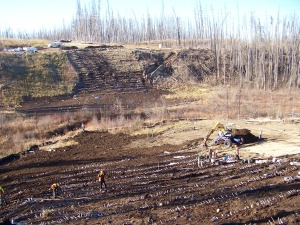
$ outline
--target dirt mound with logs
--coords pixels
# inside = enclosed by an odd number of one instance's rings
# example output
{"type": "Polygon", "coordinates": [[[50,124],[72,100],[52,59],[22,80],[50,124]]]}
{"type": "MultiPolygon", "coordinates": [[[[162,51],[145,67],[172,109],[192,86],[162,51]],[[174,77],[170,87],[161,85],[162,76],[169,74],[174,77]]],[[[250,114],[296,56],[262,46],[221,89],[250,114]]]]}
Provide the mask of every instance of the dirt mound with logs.
{"type": "Polygon", "coordinates": [[[258,137],[251,133],[251,131],[247,129],[232,129],[234,130],[232,132],[233,136],[238,136],[242,138],[243,138],[243,143],[245,144],[252,143],[258,141],[258,137]]]}

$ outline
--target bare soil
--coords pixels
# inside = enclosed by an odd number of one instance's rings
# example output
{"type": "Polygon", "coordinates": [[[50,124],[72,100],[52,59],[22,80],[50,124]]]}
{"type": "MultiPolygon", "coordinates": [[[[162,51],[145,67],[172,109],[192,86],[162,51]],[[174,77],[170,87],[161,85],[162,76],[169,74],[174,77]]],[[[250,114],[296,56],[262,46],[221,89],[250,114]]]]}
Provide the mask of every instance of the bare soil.
{"type": "MultiPolygon", "coordinates": [[[[7,204],[0,208],[1,222],[11,219],[29,224],[182,224],[300,224],[300,181],[291,179],[285,182],[285,177],[299,175],[299,167],[290,162],[300,162],[300,124],[283,121],[272,122],[260,121],[220,121],[224,123],[235,123],[237,128],[250,130],[253,135],[258,136],[262,130],[262,140],[245,144],[240,146],[240,160],[218,165],[205,162],[201,169],[197,164],[197,154],[204,149],[200,146],[202,139],[217,121],[204,119],[200,120],[168,122],[156,125],[166,129],[157,134],[151,131],[157,127],[145,127],[135,135],[94,131],[88,126],[86,131],[69,138],[77,143],[71,146],[56,148],[52,145],[43,146],[37,151],[28,152],[15,161],[0,165],[0,185],[5,189],[7,204]],[[97,176],[101,168],[107,172],[106,182],[108,187],[107,192],[101,194],[97,176]],[[50,187],[53,182],[58,182],[64,191],[58,199],[52,199],[50,187]]],[[[128,52],[117,49],[118,52],[90,49],[86,51],[75,51],[69,57],[77,66],[82,85],[76,95],[36,99],[24,103],[19,111],[36,114],[66,112],[84,109],[100,109],[109,113],[118,113],[117,103],[121,102],[126,113],[142,105],[144,109],[153,107],[164,91],[137,84],[143,71],[143,63],[133,63],[137,59],[128,59],[128,52]],[[118,67],[121,61],[133,70],[126,77],[122,67],[118,67]],[[93,58],[97,53],[104,63],[99,66],[93,58]],[[112,60],[116,62],[109,64],[105,63],[107,59],[112,60]],[[124,57],[116,60],[116,54],[124,57]],[[83,58],[89,59],[82,63],[83,58]],[[118,79],[117,85],[113,79],[118,79]]],[[[234,150],[222,146],[208,146],[218,152],[219,159],[234,155],[234,150]]],[[[210,63],[203,58],[203,65],[198,71],[211,71],[210,63]]],[[[203,55],[209,54],[203,51],[203,55]]]]}
{"type": "MultiPolygon", "coordinates": [[[[300,181],[285,182],[284,177],[298,175],[299,167],[290,164],[294,161],[300,162],[300,154],[299,125],[280,122],[272,123],[247,123],[243,121],[229,121],[236,123],[238,128],[247,128],[256,136],[262,129],[263,137],[261,141],[240,146],[241,161],[218,165],[205,163],[203,168],[197,168],[197,153],[203,150],[199,144],[202,138],[216,121],[206,120],[186,121],[179,126],[170,122],[169,129],[158,135],[151,136],[151,130],[148,135],[113,134],[108,132],[100,132],[89,130],[80,133],[72,138],[79,144],[57,149],[47,146],[33,153],[24,154],[20,159],[1,166],[1,183],[6,192],[7,205],[1,207],[1,219],[12,219],[30,224],[269,224],[274,220],[273,224],[300,224],[300,181]],[[109,190],[105,193],[100,193],[97,175],[102,168],[107,172],[106,182],[109,190]],[[50,185],[58,181],[64,191],[58,199],[51,198],[50,185]],[[262,163],[240,163],[247,159],[271,159],[262,163]],[[277,156],[280,162],[272,162],[273,156],[277,156]]],[[[209,146],[218,152],[220,158],[234,154],[233,149],[227,149],[223,146],[209,146]]]]}

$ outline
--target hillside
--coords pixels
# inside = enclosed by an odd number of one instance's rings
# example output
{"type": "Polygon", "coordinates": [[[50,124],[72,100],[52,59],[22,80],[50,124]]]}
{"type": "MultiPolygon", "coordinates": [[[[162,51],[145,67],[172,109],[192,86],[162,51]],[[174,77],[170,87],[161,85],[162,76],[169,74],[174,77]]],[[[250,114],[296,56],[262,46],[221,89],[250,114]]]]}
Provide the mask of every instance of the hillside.
{"type": "Polygon", "coordinates": [[[2,106],[12,106],[17,105],[33,98],[41,97],[66,95],[67,96],[82,93],[88,93],[97,92],[102,94],[125,93],[135,93],[144,92],[149,89],[164,89],[179,85],[189,80],[193,80],[196,82],[202,82],[212,80],[215,76],[214,59],[210,50],[186,50],[178,51],[170,49],[135,48],[120,46],[89,46],[75,50],[50,51],[47,49],[41,49],[38,54],[25,54],[2,53],[1,70],[1,90],[2,95],[1,102],[2,106]],[[142,79],[145,72],[152,79],[147,79],[144,85],[142,79]]]}
{"type": "Polygon", "coordinates": [[[0,87],[1,93],[0,107],[14,107],[19,106],[19,104],[29,99],[46,96],[54,96],[71,93],[77,79],[77,75],[69,64],[65,55],[58,52],[48,52],[46,51],[35,54],[22,53],[18,54],[10,52],[0,52],[1,57],[0,68],[0,87]]]}
{"type": "MultiPolygon", "coordinates": [[[[72,99],[75,94],[87,99],[90,94],[97,96],[104,96],[115,95],[119,97],[125,94],[134,93],[141,93],[152,90],[161,91],[192,84],[213,85],[222,85],[226,87],[253,88],[260,90],[261,82],[267,82],[260,77],[254,78],[251,74],[256,71],[246,69],[247,62],[238,65],[232,64],[232,53],[226,52],[219,56],[209,49],[182,49],[160,48],[156,46],[104,45],[93,45],[73,43],[66,43],[62,49],[49,49],[42,47],[38,47],[39,51],[37,54],[16,54],[9,52],[1,52],[0,82],[1,94],[0,107],[13,107],[22,105],[22,109],[31,109],[35,106],[27,103],[29,99],[36,98],[41,98],[42,103],[46,97],[58,96],[60,100],[64,99],[66,106],[80,109],[72,99]],[[143,84],[143,76],[144,72],[148,79],[143,84]]],[[[276,81],[278,87],[286,86],[285,69],[278,72],[278,77],[282,77],[281,81],[276,81]]],[[[284,59],[281,63],[288,62],[284,59]]],[[[49,105],[44,107],[49,107],[56,108],[49,105]]],[[[282,68],[286,67],[283,63],[282,68]]]]}

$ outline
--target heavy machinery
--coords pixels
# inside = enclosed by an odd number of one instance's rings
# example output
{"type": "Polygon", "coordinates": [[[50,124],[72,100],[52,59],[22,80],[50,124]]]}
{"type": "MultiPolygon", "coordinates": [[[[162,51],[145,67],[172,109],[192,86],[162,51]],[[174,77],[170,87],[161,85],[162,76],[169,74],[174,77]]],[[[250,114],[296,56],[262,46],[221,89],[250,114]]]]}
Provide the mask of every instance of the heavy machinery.
{"type": "Polygon", "coordinates": [[[234,131],[237,129],[234,129],[234,124],[229,124],[225,127],[224,125],[219,122],[217,122],[213,127],[207,134],[205,138],[206,138],[207,141],[208,139],[211,135],[213,133],[218,130],[219,130],[218,135],[212,142],[211,145],[220,144],[225,144],[226,147],[231,147],[233,142],[234,143],[239,144],[243,144],[244,142],[244,140],[242,136],[237,134],[234,131]]]}

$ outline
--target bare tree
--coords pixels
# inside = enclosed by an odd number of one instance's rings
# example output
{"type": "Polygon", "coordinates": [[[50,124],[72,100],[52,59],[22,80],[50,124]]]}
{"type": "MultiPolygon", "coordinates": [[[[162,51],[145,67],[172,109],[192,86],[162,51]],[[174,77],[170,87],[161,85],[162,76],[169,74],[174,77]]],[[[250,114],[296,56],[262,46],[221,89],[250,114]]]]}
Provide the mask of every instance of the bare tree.
{"type": "Polygon", "coordinates": [[[177,38],[179,46],[181,45],[181,33],[180,24],[180,20],[178,16],[177,16],[173,7],[172,7],[174,15],[174,16],[176,23],[176,28],[177,38]]]}

